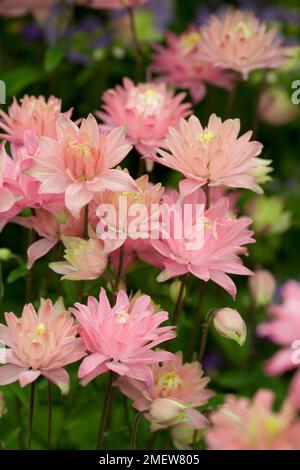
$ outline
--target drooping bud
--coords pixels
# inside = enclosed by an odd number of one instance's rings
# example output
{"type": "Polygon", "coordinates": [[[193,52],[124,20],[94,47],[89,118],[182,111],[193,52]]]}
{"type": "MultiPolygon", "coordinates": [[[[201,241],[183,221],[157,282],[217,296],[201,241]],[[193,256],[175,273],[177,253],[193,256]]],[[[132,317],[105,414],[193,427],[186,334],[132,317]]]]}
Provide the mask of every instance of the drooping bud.
{"type": "Polygon", "coordinates": [[[249,288],[253,299],[254,299],[256,306],[264,306],[271,302],[276,288],[276,282],[273,276],[269,271],[265,270],[257,270],[254,275],[249,278],[249,288]]]}
{"type": "Polygon", "coordinates": [[[177,449],[182,450],[193,450],[193,444],[201,439],[203,435],[203,430],[196,430],[188,424],[184,423],[179,423],[172,427],[170,431],[171,436],[174,444],[177,449]]]}
{"type": "Polygon", "coordinates": [[[244,343],[246,338],[246,325],[240,314],[236,310],[229,308],[224,308],[217,311],[214,317],[214,326],[216,330],[220,335],[224,337],[236,341],[241,347],[244,343]]]}
{"type": "Polygon", "coordinates": [[[13,258],[13,254],[10,249],[6,248],[1,248],[0,251],[0,261],[6,262],[13,258]]]}
{"type": "Polygon", "coordinates": [[[169,398],[158,399],[154,400],[149,410],[149,414],[151,419],[151,431],[155,431],[162,428],[172,426],[181,422],[185,422],[185,415],[188,408],[186,404],[175,399],[169,398]]]}

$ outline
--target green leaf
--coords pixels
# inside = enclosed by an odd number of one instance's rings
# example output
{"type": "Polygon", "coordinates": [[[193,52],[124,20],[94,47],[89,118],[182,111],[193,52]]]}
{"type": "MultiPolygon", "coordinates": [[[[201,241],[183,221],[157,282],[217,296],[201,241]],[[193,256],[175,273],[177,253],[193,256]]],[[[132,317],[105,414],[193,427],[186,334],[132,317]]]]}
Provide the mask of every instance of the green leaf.
{"type": "Polygon", "coordinates": [[[5,82],[6,86],[7,96],[10,97],[17,94],[21,92],[26,88],[39,80],[42,76],[41,71],[34,67],[26,66],[22,67],[16,68],[15,69],[6,71],[7,72],[1,72],[1,79],[5,82]]]}
{"type": "Polygon", "coordinates": [[[55,70],[64,58],[64,48],[61,46],[54,46],[50,48],[49,48],[46,53],[44,63],[44,68],[47,73],[49,73],[55,70]]]}
{"type": "Polygon", "coordinates": [[[27,275],[28,269],[26,265],[24,265],[17,268],[10,272],[7,278],[7,283],[10,284],[23,277],[27,275]]]}

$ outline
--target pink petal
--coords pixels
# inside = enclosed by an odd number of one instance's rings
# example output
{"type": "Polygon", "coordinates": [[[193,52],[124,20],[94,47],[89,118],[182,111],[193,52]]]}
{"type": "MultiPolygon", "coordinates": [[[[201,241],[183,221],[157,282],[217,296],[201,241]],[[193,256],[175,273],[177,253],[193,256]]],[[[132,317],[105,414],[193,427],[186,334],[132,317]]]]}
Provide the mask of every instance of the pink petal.
{"type": "Polygon", "coordinates": [[[57,240],[43,238],[30,245],[30,246],[27,251],[28,259],[28,267],[30,270],[36,260],[42,257],[48,253],[56,244],[57,240]]]}
{"type": "Polygon", "coordinates": [[[87,189],[83,183],[73,183],[66,188],[65,195],[65,202],[67,207],[75,218],[79,220],[81,209],[90,202],[93,198],[93,193],[87,189]]]}
{"type": "Polygon", "coordinates": [[[65,369],[61,368],[57,369],[49,370],[43,370],[41,371],[42,375],[48,379],[49,381],[58,386],[61,391],[62,394],[64,395],[68,394],[69,390],[69,376],[65,369]]]}
{"type": "Polygon", "coordinates": [[[18,378],[20,383],[20,385],[22,388],[27,385],[35,381],[41,374],[42,373],[38,370],[28,370],[20,373],[18,378]]]}
{"type": "Polygon", "coordinates": [[[0,385],[7,385],[12,383],[18,380],[21,373],[26,371],[26,368],[10,364],[8,364],[0,367],[0,385]]]}
{"type": "Polygon", "coordinates": [[[101,364],[108,359],[107,358],[107,357],[99,353],[94,353],[84,358],[79,368],[78,375],[79,378],[81,379],[90,374],[101,364]]]}
{"type": "Polygon", "coordinates": [[[98,179],[104,188],[113,191],[123,192],[122,191],[134,192],[138,189],[135,182],[129,174],[121,170],[115,169],[108,169],[105,174],[98,179]]]}

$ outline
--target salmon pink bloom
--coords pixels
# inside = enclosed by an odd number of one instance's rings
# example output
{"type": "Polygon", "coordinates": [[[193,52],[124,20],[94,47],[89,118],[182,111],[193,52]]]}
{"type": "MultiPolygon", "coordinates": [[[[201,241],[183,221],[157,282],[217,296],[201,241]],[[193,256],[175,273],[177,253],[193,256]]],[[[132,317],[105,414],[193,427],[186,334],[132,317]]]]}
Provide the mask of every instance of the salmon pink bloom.
{"type": "Polygon", "coordinates": [[[134,192],[116,192],[107,190],[101,193],[96,194],[91,206],[91,212],[95,211],[96,215],[93,222],[99,237],[107,242],[108,239],[115,240],[115,250],[110,255],[113,266],[117,271],[119,264],[120,251],[118,248],[122,245],[123,255],[123,271],[125,271],[136,256],[146,262],[156,266],[162,268],[161,257],[152,246],[150,240],[151,221],[155,213],[155,206],[159,209],[159,204],[163,195],[164,189],[160,183],[154,185],[150,183],[148,175],[144,175],[134,181],[138,189],[134,192]],[[109,218],[108,206],[114,209],[109,218]]]}
{"type": "Polygon", "coordinates": [[[282,45],[282,40],[278,37],[276,29],[267,30],[266,24],[261,22],[252,12],[238,11],[230,11],[222,17],[211,16],[207,24],[206,24],[199,29],[203,40],[201,48],[203,60],[206,60],[215,66],[225,69],[232,70],[241,74],[244,79],[247,79],[250,72],[257,69],[273,69],[278,67],[287,59],[287,55],[282,45]]]}
{"type": "Polygon", "coordinates": [[[261,336],[266,336],[273,342],[279,345],[281,349],[270,359],[266,362],[265,371],[271,375],[280,375],[291,369],[298,368],[290,385],[289,394],[289,398],[296,406],[300,407],[300,358],[299,354],[300,342],[300,283],[295,281],[288,281],[283,287],[281,291],[282,299],[282,303],[270,305],[268,311],[272,318],[270,321],[265,322],[258,326],[258,334],[261,336]]]}
{"type": "Polygon", "coordinates": [[[173,426],[179,422],[184,421],[196,429],[206,428],[209,421],[195,408],[205,405],[210,397],[214,396],[213,392],[206,388],[210,379],[204,376],[202,369],[198,362],[188,363],[183,363],[182,353],[177,351],[174,360],[159,364],[152,364],[153,381],[149,384],[126,377],[122,377],[117,380],[116,384],[125,395],[134,400],[134,406],[137,410],[145,413],[145,417],[151,421],[151,429],[152,431],[166,427],[173,426]]]}
{"type": "Polygon", "coordinates": [[[125,144],[124,128],[120,127],[115,129],[108,133],[100,133],[95,118],[90,114],[87,119],[84,119],[79,127],[69,119],[61,114],[57,121],[57,138],[40,137],[40,151],[35,157],[36,164],[30,169],[29,174],[41,181],[40,193],[65,194],[65,204],[75,218],[79,218],[81,209],[92,201],[95,193],[107,189],[115,191],[135,191],[136,187],[134,182],[128,174],[118,169],[111,169],[123,160],[132,147],[125,144]]]}
{"type": "Polygon", "coordinates": [[[172,326],[158,326],[168,319],[168,313],[163,311],[156,313],[150,297],[146,295],[135,297],[131,302],[124,290],[119,292],[117,298],[115,306],[111,307],[104,289],[100,290],[99,302],[93,297],[89,297],[87,305],[77,303],[72,311],[79,322],[79,332],[88,350],[91,354],[84,359],[79,369],[78,375],[83,386],[99,375],[110,370],[120,375],[151,383],[152,379],[152,372],[150,364],[172,359],[174,354],[164,351],[153,351],[154,347],[175,337],[172,326]]]}
{"type": "Polygon", "coordinates": [[[11,158],[5,151],[4,145],[0,145],[0,191],[2,196],[0,200],[0,230],[12,219],[20,213],[25,208],[37,209],[42,207],[46,209],[55,202],[62,198],[60,196],[49,194],[39,194],[39,190],[41,183],[36,179],[26,174],[30,169],[34,162],[33,158],[38,148],[35,134],[31,131],[25,131],[24,136],[24,146],[20,147],[16,146],[11,146],[11,158]]]}
{"type": "Polygon", "coordinates": [[[80,219],[75,219],[65,207],[63,203],[53,203],[50,211],[50,204],[48,210],[42,209],[36,209],[35,214],[26,218],[16,218],[15,221],[28,228],[32,228],[41,238],[28,247],[27,251],[28,259],[28,267],[31,268],[36,260],[44,256],[61,240],[63,236],[83,237],[84,229],[83,212],[81,215],[80,219]]]}
{"type": "Polygon", "coordinates": [[[276,412],[272,410],[274,395],[270,390],[260,389],[254,396],[252,400],[245,398],[238,398],[232,395],[227,397],[224,404],[216,411],[211,416],[211,426],[204,436],[209,450],[300,450],[300,421],[297,417],[297,410],[286,400],[279,411],[276,412]]]}
{"type": "Polygon", "coordinates": [[[171,127],[165,141],[165,147],[168,151],[161,149],[157,152],[161,155],[154,157],[155,161],[182,173],[187,179],[182,183],[186,193],[190,192],[207,183],[211,186],[224,186],[234,188],[247,188],[259,193],[263,192],[256,180],[256,172],[262,168],[269,160],[265,161],[256,157],[261,153],[262,144],[256,141],[249,141],[252,134],[251,130],[239,138],[240,124],[240,119],[229,119],[223,122],[214,113],[209,119],[207,127],[203,128],[200,122],[196,116],[192,116],[187,120],[181,120],[179,132],[171,127]]]}
{"type": "MultiPolygon", "coordinates": [[[[61,100],[51,95],[47,101],[43,95],[38,97],[25,95],[19,102],[14,97],[13,104],[9,107],[8,114],[0,109],[0,131],[2,131],[0,137],[19,146],[24,144],[24,133],[29,130],[37,136],[44,136],[54,138],[56,137],[56,121],[61,112],[62,104],[61,100]]],[[[71,110],[65,113],[66,118],[71,116],[71,110]]]]}
{"type": "Polygon", "coordinates": [[[19,380],[21,387],[35,381],[39,376],[43,376],[58,386],[63,393],[67,393],[69,389],[69,377],[64,367],[82,358],[85,354],[85,348],[81,339],[76,337],[77,331],[75,322],[59,304],[53,305],[50,299],[41,304],[37,314],[32,304],[25,305],[21,318],[16,317],[14,313],[5,313],[7,326],[0,324],[0,341],[8,347],[5,351],[6,364],[0,367],[0,385],[6,385],[19,380]]]}
{"type": "Polygon", "coordinates": [[[152,58],[152,62],[149,70],[156,73],[159,79],[178,88],[188,89],[194,102],[196,103],[202,100],[206,94],[207,88],[206,84],[211,84],[229,90],[232,88],[232,81],[233,77],[231,73],[215,66],[210,62],[203,60],[201,51],[202,39],[199,30],[192,26],[189,30],[180,35],[176,35],[172,32],[167,33],[167,45],[163,46],[159,44],[155,44],[152,46],[155,52],[152,58]]]}
{"type": "Polygon", "coordinates": [[[186,95],[182,93],[175,95],[173,91],[168,90],[165,83],[156,84],[152,82],[136,85],[126,77],[123,81],[123,86],[118,86],[114,89],[110,89],[105,92],[103,96],[104,105],[103,110],[96,113],[103,123],[101,126],[104,130],[110,130],[117,126],[126,125],[127,130],[126,135],[128,139],[135,147],[139,153],[145,156],[152,156],[155,152],[156,147],[161,146],[170,126],[175,127],[178,125],[180,118],[188,116],[191,112],[189,103],[181,103],[186,95]]]}
{"type": "Polygon", "coordinates": [[[245,217],[237,218],[232,218],[229,211],[230,204],[228,198],[222,198],[214,206],[197,214],[197,207],[204,207],[206,202],[205,195],[201,189],[187,196],[182,197],[175,191],[164,196],[162,206],[163,220],[168,220],[167,215],[171,214],[171,223],[161,234],[160,239],[151,241],[152,245],[163,257],[164,269],[158,277],[158,281],[165,281],[171,278],[185,274],[189,272],[206,282],[211,280],[226,290],[234,298],[236,294],[236,286],[228,274],[251,275],[251,271],[243,265],[239,255],[247,253],[244,245],[255,242],[252,236],[253,232],[246,228],[252,223],[251,219],[245,217]],[[186,220],[185,207],[195,207],[195,211],[190,211],[190,219],[186,220]],[[180,231],[178,227],[183,227],[180,231]]]}
{"type": "Polygon", "coordinates": [[[66,279],[75,281],[84,280],[90,280],[97,279],[105,271],[107,264],[107,255],[105,251],[105,246],[103,241],[98,239],[96,240],[91,239],[87,240],[75,237],[62,236],[61,238],[66,248],[64,256],[65,261],[49,263],[49,267],[58,274],[63,274],[62,280],[66,279]]]}
{"type": "Polygon", "coordinates": [[[99,9],[103,8],[104,9],[119,9],[138,6],[146,2],[148,0],[79,0],[78,2],[83,5],[86,5],[92,8],[99,9]]]}

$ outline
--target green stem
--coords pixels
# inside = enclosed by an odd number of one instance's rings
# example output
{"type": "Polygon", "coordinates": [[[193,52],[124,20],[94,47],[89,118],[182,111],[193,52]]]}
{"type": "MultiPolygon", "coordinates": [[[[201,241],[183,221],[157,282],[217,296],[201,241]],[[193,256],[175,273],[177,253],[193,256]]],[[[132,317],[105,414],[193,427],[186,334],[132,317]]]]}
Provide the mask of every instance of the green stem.
{"type": "Polygon", "coordinates": [[[137,435],[139,424],[141,419],[145,412],[141,411],[140,412],[136,414],[133,424],[132,428],[131,441],[131,450],[135,450],[136,449],[136,445],[137,435]]]}
{"type": "Polygon", "coordinates": [[[28,429],[28,450],[31,450],[32,440],[32,436],[33,416],[34,412],[35,392],[35,382],[32,382],[30,390],[30,399],[29,410],[28,429]]]}
{"type": "Polygon", "coordinates": [[[51,446],[52,428],[52,387],[50,381],[48,381],[48,434],[47,439],[48,447],[47,445],[48,450],[51,450],[51,446]]]}
{"type": "Polygon", "coordinates": [[[209,326],[211,320],[215,314],[216,309],[211,309],[207,314],[204,321],[202,334],[201,339],[200,347],[199,351],[198,358],[199,363],[202,363],[204,357],[207,341],[209,326]]]}
{"type": "Polygon", "coordinates": [[[136,82],[137,82],[141,81],[142,73],[142,59],[141,50],[137,33],[135,18],[134,11],[133,7],[128,7],[127,10],[128,15],[129,19],[133,45],[135,50],[136,70],[136,82]]]}
{"type": "Polygon", "coordinates": [[[103,405],[101,415],[98,437],[96,448],[96,450],[99,450],[103,448],[104,436],[106,430],[109,414],[110,416],[110,411],[112,402],[113,382],[114,375],[112,371],[109,372],[109,377],[103,405]]]}
{"type": "Polygon", "coordinates": [[[122,273],[124,262],[124,246],[123,244],[120,248],[119,259],[118,269],[114,287],[114,288],[116,295],[119,289],[119,286],[122,275],[122,273]]]}
{"type": "MultiPolygon", "coordinates": [[[[26,282],[26,303],[28,303],[32,302],[33,298],[33,268],[31,268],[28,272],[26,282]]],[[[29,229],[28,236],[27,247],[28,247],[33,243],[34,239],[34,233],[32,229],[29,229]]]]}
{"type": "Polygon", "coordinates": [[[189,277],[189,273],[186,273],[181,279],[181,283],[180,288],[175,307],[173,315],[173,325],[176,325],[179,315],[183,305],[184,297],[184,291],[187,285],[187,284],[189,277]]]}
{"type": "Polygon", "coordinates": [[[201,314],[203,303],[205,297],[207,286],[208,285],[204,282],[203,282],[200,288],[200,293],[198,302],[194,313],[193,318],[195,318],[195,323],[193,328],[192,335],[189,341],[189,348],[187,356],[190,360],[196,347],[196,343],[198,332],[200,328],[201,322],[201,314]]]}

